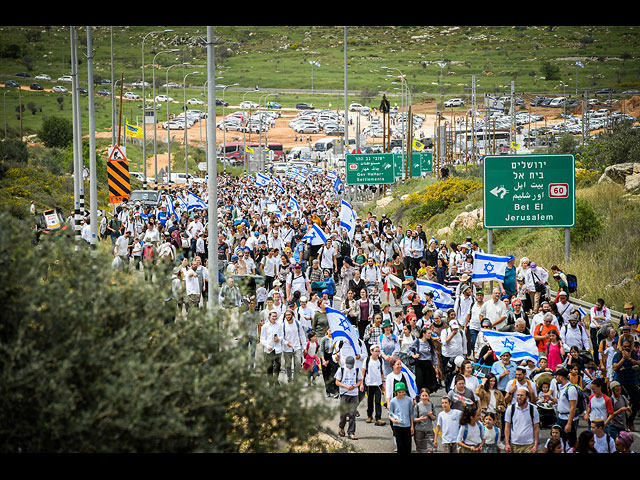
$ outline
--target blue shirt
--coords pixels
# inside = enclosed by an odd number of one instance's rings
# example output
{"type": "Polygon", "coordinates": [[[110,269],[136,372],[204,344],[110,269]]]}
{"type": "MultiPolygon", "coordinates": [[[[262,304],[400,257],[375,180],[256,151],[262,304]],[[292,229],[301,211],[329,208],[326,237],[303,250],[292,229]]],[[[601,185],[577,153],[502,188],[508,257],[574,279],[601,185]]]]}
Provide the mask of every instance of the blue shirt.
{"type": "Polygon", "coordinates": [[[390,402],[389,413],[394,415],[401,421],[398,424],[394,423],[392,424],[399,427],[411,427],[411,420],[414,416],[413,399],[409,395],[405,395],[402,399],[396,396],[393,397],[390,402]]]}
{"type": "Polygon", "coordinates": [[[514,379],[515,375],[516,363],[510,360],[509,366],[505,367],[501,360],[499,360],[493,364],[491,368],[491,372],[497,377],[497,389],[502,391],[506,391],[506,387],[509,381],[514,379]],[[500,376],[505,370],[509,370],[509,375],[500,378],[500,376]]]}
{"type": "Polygon", "coordinates": [[[508,265],[505,270],[503,285],[505,290],[509,296],[517,294],[516,270],[516,266],[515,265],[509,269],[508,265]]]}

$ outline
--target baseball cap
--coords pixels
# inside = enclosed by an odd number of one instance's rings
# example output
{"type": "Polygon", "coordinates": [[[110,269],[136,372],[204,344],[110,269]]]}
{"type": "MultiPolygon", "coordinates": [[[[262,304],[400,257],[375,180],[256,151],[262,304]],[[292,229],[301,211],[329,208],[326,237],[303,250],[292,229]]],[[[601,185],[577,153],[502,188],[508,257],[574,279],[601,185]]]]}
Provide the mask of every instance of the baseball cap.
{"type": "Polygon", "coordinates": [[[408,391],[408,390],[405,383],[403,382],[397,382],[394,387],[394,392],[398,392],[399,390],[403,390],[408,391]]]}
{"type": "Polygon", "coordinates": [[[351,368],[355,365],[355,361],[354,357],[350,356],[345,359],[345,365],[350,368],[351,368]]]}

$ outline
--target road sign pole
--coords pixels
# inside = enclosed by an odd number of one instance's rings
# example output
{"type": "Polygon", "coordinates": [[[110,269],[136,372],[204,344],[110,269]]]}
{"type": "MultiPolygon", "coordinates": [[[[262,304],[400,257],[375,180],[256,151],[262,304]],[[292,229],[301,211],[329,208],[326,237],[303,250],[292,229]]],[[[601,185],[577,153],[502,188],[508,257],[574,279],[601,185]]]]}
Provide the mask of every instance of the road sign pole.
{"type": "Polygon", "coordinates": [[[570,228],[565,228],[565,261],[569,262],[570,258],[570,228]]]}
{"type": "Polygon", "coordinates": [[[96,152],[95,127],[95,110],[94,93],[93,70],[92,33],[92,26],[87,26],[87,57],[88,79],[89,115],[89,142],[90,146],[89,150],[90,160],[90,222],[91,244],[92,248],[96,248],[98,239],[97,236],[98,232],[97,219],[97,175],[96,152]]]}

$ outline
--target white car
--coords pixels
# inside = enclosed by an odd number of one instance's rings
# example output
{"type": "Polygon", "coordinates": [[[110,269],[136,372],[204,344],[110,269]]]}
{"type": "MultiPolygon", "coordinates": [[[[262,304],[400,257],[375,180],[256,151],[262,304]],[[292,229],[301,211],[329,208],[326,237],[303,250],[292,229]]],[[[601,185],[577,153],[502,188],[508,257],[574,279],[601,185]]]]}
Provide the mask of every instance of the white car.
{"type": "Polygon", "coordinates": [[[72,76],[70,75],[64,75],[66,76],[59,77],[57,80],[61,82],[72,82],[72,76]]]}
{"type": "Polygon", "coordinates": [[[192,98],[186,101],[188,102],[185,102],[189,105],[204,105],[204,101],[201,100],[196,98],[192,98]]]}
{"type": "Polygon", "coordinates": [[[349,111],[359,111],[362,107],[363,106],[357,103],[353,103],[348,106],[349,111]]]}
{"type": "Polygon", "coordinates": [[[158,95],[155,97],[155,101],[162,102],[172,102],[173,100],[174,99],[165,95],[158,95]]]}
{"type": "Polygon", "coordinates": [[[133,92],[126,92],[123,96],[124,98],[131,99],[139,99],[140,97],[139,95],[133,92]]]}
{"type": "Polygon", "coordinates": [[[247,108],[254,109],[259,107],[260,106],[256,103],[251,101],[244,101],[240,104],[240,108],[247,108]]]}
{"type": "Polygon", "coordinates": [[[68,92],[68,89],[62,86],[54,86],[52,89],[53,92],[60,93],[68,92]]]}
{"type": "Polygon", "coordinates": [[[462,106],[464,105],[464,101],[462,99],[458,98],[454,98],[444,102],[444,106],[447,107],[455,107],[462,106]]]}
{"type": "Polygon", "coordinates": [[[49,75],[45,74],[42,74],[35,77],[36,80],[51,80],[51,77],[49,75]]]}
{"type": "Polygon", "coordinates": [[[177,83],[173,82],[170,82],[163,85],[162,84],[162,88],[178,88],[181,86],[177,83]]]}

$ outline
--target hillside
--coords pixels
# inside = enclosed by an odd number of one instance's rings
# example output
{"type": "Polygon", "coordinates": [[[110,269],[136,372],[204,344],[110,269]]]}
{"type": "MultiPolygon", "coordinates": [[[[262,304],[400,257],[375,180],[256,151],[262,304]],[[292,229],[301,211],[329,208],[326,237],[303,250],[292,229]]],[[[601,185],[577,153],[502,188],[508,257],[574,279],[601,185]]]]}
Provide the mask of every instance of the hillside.
{"type": "MultiPolygon", "coordinates": [[[[572,234],[576,237],[586,229],[595,235],[591,240],[580,242],[573,237],[569,263],[564,259],[564,230],[539,228],[509,229],[495,229],[493,239],[493,253],[500,255],[515,254],[518,263],[523,255],[547,268],[555,264],[564,271],[577,275],[580,289],[573,295],[592,304],[598,298],[604,298],[610,308],[622,312],[625,301],[631,301],[638,306],[640,301],[640,195],[629,194],[621,185],[612,182],[596,183],[593,179],[577,189],[577,202],[586,201],[601,224],[598,228],[591,226],[592,217],[579,211],[572,234]]],[[[487,252],[487,232],[482,227],[482,178],[477,167],[466,174],[460,166],[449,182],[449,188],[445,188],[442,181],[431,179],[415,179],[395,189],[391,195],[365,205],[360,209],[361,213],[374,212],[379,218],[384,213],[406,229],[421,224],[428,237],[435,236],[438,241],[462,243],[468,235],[487,252]],[[445,200],[448,206],[438,209],[415,200],[434,191],[438,200],[445,200]]]]}

